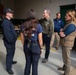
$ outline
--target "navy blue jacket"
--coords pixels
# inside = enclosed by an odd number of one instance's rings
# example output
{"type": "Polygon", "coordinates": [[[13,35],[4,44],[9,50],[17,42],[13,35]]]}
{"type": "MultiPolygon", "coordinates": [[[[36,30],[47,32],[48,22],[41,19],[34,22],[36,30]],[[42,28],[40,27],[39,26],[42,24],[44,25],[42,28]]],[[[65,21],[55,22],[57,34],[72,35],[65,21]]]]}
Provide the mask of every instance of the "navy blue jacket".
{"type": "Polygon", "coordinates": [[[69,24],[71,25],[68,25],[64,31],[64,33],[66,36],[70,34],[75,31],[76,31],[76,26],[73,24],[69,24]]]}
{"type": "Polygon", "coordinates": [[[60,32],[60,29],[64,27],[64,21],[63,23],[62,19],[55,19],[53,20],[54,22],[54,32],[60,32]]]}
{"type": "Polygon", "coordinates": [[[14,27],[11,21],[5,18],[2,23],[1,26],[2,27],[3,39],[4,40],[10,43],[11,42],[12,43],[16,41],[17,37],[17,35],[14,29],[14,27]]]}

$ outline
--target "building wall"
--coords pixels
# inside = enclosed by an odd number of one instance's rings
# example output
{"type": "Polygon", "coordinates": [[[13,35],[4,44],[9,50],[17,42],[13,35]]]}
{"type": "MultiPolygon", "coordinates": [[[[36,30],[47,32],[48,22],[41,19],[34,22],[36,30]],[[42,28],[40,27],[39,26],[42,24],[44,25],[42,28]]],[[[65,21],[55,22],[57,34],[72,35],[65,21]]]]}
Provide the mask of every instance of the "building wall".
{"type": "Polygon", "coordinates": [[[50,9],[51,13],[51,17],[54,18],[55,18],[55,14],[60,11],[60,7],[58,6],[72,4],[76,4],[76,0],[1,0],[1,1],[5,8],[8,7],[6,8],[10,8],[14,10],[14,17],[17,19],[25,19],[26,18],[26,14],[28,10],[32,8],[33,9],[36,11],[37,15],[37,16],[39,19],[43,17],[43,10],[47,8],[48,9],[50,9]]]}
{"type": "Polygon", "coordinates": [[[14,0],[1,0],[1,2],[4,6],[4,8],[9,8],[13,10],[14,10],[14,0]]]}
{"type": "Polygon", "coordinates": [[[5,8],[9,8],[14,9],[14,0],[1,0],[1,2],[4,6],[5,8]]]}
{"type": "Polygon", "coordinates": [[[62,5],[75,4],[76,2],[76,0],[15,0],[15,18],[26,18],[26,11],[27,13],[28,9],[32,9],[31,8],[35,10],[37,14],[38,19],[39,18],[42,18],[43,16],[43,10],[47,8],[51,10],[51,17],[54,18],[55,18],[55,14],[60,11],[60,7],[58,7],[62,5]]]}

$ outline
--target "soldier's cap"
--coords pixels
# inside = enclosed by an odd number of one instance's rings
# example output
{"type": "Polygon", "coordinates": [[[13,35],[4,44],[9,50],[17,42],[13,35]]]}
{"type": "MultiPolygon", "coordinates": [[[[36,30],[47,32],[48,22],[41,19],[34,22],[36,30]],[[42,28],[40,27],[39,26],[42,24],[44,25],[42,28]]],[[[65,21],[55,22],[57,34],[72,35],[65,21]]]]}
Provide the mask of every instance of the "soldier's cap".
{"type": "Polygon", "coordinates": [[[13,13],[14,11],[9,8],[7,8],[3,10],[3,12],[4,14],[9,13],[13,13]]]}

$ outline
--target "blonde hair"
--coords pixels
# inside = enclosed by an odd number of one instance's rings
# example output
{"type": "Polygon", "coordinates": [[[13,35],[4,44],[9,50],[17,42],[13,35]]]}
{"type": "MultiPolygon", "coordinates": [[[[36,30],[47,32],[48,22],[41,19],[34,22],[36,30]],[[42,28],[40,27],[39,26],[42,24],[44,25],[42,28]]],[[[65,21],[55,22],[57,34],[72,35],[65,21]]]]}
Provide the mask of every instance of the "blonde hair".
{"type": "Polygon", "coordinates": [[[70,17],[71,15],[72,21],[76,23],[76,11],[74,10],[69,10],[66,12],[70,17]]]}

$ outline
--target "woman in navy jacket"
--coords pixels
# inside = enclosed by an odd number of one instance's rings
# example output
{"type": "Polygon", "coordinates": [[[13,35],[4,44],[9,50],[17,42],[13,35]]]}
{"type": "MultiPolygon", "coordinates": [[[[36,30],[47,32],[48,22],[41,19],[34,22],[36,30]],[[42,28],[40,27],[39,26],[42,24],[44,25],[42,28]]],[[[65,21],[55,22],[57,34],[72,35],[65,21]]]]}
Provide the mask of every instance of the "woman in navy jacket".
{"type": "Polygon", "coordinates": [[[26,62],[25,70],[24,71],[24,75],[30,75],[30,69],[32,64],[32,75],[38,75],[38,62],[40,57],[42,46],[42,28],[40,24],[38,23],[37,19],[32,17],[31,20],[30,18],[28,22],[27,20],[24,24],[25,27],[23,28],[22,33],[22,34],[24,38],[23,44],[25,56],[26,62]]]}

